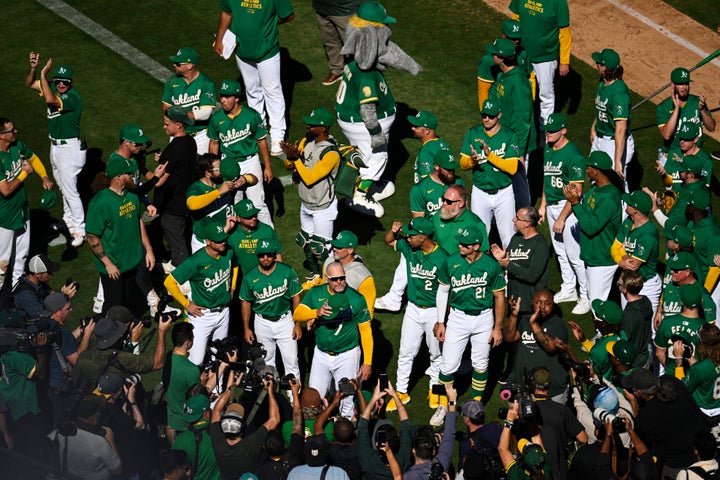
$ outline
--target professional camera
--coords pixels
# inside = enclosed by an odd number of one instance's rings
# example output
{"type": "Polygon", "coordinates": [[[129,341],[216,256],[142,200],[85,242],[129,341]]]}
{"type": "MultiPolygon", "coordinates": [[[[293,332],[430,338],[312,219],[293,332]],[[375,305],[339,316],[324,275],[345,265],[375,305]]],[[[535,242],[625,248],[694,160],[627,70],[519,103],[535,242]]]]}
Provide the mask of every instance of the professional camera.
{"type": "MultiPolygon", "coordinates": [[[[687,359],[692,358],[695,350],[695,346],[691,343],[689,343],[686,339],[679,335],[673,335],[669,341],[673,344],[678,341],[682,342],[683,348],[682,358],[687,359]]],[[[673,349],[668,349],[671,350],[673,349]]]]}
{"type": "Polygon", "coordinates": [[[567,360],[568,367],[574,371],[578,380],[586,382],[590,380],[591,376],[591,372],[589,364],[585,363],[576,362],[568,357],[568,362],[567,360]]]}
{"type": "Polygon", "coordinates": [[[124,384],[126,387],[130,387],[133,385],[138,385],[142,382],[142,378],[140,374],[136,373],[133,373],[124,379],[124,384]]]}
{"type": "Polygon", "coordinates": [[[603,408],[598,408],[593,411],[593,419],[601,423],[611,422],[612,426],[613,433],[618,434],[625,433],[627,430],[624,421],[619,417],[609,412],[603,408]]]}
{"type": "Polygon", "coordinates": [[[76,290],[76,292],[79,292],[80,288],[80,286],[79,282],[75,281],[71,278],[68,278],[65,283],[65,287],[70,287],[74,286],[76,290]]]}
{"type": "Polygon", "coordinates": [[[431,466],[430,476],[429,474],[428,480],[444,480],[444,469],[441,463],[437,462],[433,462],[431,466]]]}
{"type": "Polygon", "coordinates": [[[355,390],[349,379],[346,377],[342,377],[338,383],[338,388],[341,393],[345,395],[353,395],[355,394],[355,390]]]}
{"type": "MultiPolygon", "coordinates": [[[[508,382],[500,392],[500,398],[510,403],[517,401],[519,404],[519,421],[526,421],[535,420],[536,416],[536,406],[531,394],[526,386],[518,385],[511,382],[508,382]]],[[[501,407],[498,411],[498,415],[502,420],[507,418],[508,407],[501,407]]]]}

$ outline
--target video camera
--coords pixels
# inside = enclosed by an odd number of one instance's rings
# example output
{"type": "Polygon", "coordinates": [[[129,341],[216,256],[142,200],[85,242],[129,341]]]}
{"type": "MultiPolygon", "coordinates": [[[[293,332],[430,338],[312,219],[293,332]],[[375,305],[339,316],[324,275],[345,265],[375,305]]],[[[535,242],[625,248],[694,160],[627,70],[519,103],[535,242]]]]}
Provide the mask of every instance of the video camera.
{"type": "Polygon", "coordinates": [[[428,480],[444,480],[444,469],[441,463],[436,461],[432,463],[431,468],[430,474],[428,480]]]}
{"type": "MultiPolygon", "coordinates": [[[[536,406],[531,393],[526,386],[508,382],[500,392],[500,398],[506,401],[510,404],[516,401],[519,403],[519,416],[518,420],[524,422],[533,421],[537,418],[536,410],[536,406]]],[[[502,407],[498,409],[498,418],[507,419],[508,407],[502,407]]]]}

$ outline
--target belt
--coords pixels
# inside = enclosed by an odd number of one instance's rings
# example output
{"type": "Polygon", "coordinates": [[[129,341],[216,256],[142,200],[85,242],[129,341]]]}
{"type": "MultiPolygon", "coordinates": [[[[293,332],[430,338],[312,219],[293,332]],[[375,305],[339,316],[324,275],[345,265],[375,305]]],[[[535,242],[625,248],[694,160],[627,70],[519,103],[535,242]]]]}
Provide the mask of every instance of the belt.
{"type": "Polygon", "coordinates": [[[485,193],[491,195],[495,195],[500,189],[480,189],[485,193]]]}
{"type": "Polygon", "coordinates": [[[337,356],[341,354],[351,350],[355,348],[356,347],[351,347],[351,348],[338,352],[330,351],[326,351],[322,352],[325,353],[331,356],[337,356]]]}
{"type": "Polygon", "coordinates": [[[605,135],[597,133],[596,135],[598,138],[609,139],[614,139],[614,137],[613,136],[605,135]]]}
{"type": "Polygon", "coordinates": [[[456,310],[470,316],[477,316],[488,310],[490,309],[485,309],[477,311],[473,310],[469,311],[459,309],[452,307],[456,310]]]}
{"type": "MultiPolygon", "coordinates": [[[[394,110],[390,112],[385,112],[377,115],[377,119],[380,120],[380,119],[384,119],[392,115],[395,115],[396,112],[394,108],[394,110]]],[[[348,121],[342,118],[338,115],[338,119],[344,121],[352,123],[359,123],[363,121],[362,118],[361,118],[356,121],[354,116],[350,116],[348,121]]]]}
{"type": "Polygon", "coordinates": [[[413,302],[410,302],[416,307],[420,309],[425,309],[434,308],[437,306],[433,305],[425,306],[419,305],[413,302]]]}
{"type": "Polygon", "coordinates": [[[226,308],[228,307],[226,306],[219,306],[221,307],[206,308],[206,310],[212,313],[220,312],[221,311],[226,308]]]}
{"type": "Polygon", "coordinates": [[[259,154],[251,154],[253,155],[241,156],[231,157],[227,157],[225,158],[230,158],[239,162],[243,162],[259,154]]]}
{"type": "Polygon", "coordinates": [[[49,137],[51,144],[55,146],[68,145],[70,141],[78,140],[76,139],[78,138],[60,139],[55,139],[51,137],[49,137]]]}
{"type": "Polygon", "coordinates": [[[285,316],[289,311],[285,311],[284,313],[278,316],[268,316],[260,314],[255,314],[259,317],[266,320],[271,321],[276,321],[285,316]]]}

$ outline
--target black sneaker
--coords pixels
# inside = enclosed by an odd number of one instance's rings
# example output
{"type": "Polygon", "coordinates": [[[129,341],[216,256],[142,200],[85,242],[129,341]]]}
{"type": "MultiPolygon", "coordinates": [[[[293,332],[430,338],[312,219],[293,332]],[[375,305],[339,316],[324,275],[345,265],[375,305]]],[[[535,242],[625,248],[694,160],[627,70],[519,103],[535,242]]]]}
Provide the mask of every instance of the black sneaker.
{"type": "Polygon", "coordinates": [[[720,161],[720,151],[715,151],[711,153],[712,158],[718,161],[720,161]]]}

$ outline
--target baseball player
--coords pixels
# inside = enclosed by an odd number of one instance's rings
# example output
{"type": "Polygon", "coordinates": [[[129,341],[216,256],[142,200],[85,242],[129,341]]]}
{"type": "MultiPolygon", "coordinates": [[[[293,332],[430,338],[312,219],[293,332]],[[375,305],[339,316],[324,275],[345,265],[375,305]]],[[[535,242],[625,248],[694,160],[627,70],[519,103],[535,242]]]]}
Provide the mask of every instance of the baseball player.
{"type": "Polygon", "coordinates": [[[487,228],[480,218],[467,208],[467,191],[464,186],[455,184],[447,188],[441,199],[442,206],[439,212],[431,217],[433,222],[434,238],[438,245],[450,255],[459,252],[459,247],[456,236],[470,227],[475,227],[485,234],[481,244],[481,251],[488,251],[490,247],[487,237],[487,228]]]}
{"type": "Polygon", "coordinates": [[[292,267],[276,260],[277,247],[271,239],[261,239],[256,248],[257,266],[244,274],[239,293],[244,331],[244,337],[247,343],[251,344],[256,340],[266,348],[265,360],[267,365],[275,366],[276,347],[280,349],[286,374],[293,374],[295,378],[300,379],[297,341],[303,336],[300,324],[293,321],[292,314],[299,303],[302,290],[298,277],[292,267]],[[254,314],[254,330],[250,328],[251,315],[254,314]]]}
{"type": "Polygon", "coordinates": [[[656,168],[666,188],[671,187],[677,194],[683,182],[680,173],[684,170],[683,161],[686,156],[694,156],[701,160],[702,168],[700,174],[702,183],[709,188],[713,169],[713,158],[700,148],[700,143],[702,139],[702,129],[696,123],[685,122],[674,135],[677,145],[673,145],[668,149],[665,163],[658,161],[656,168]]]}
{"type": "Polygon", "coordinates": [[[471,199],[471,211],[481,218],[485,226],[490,226],[494,216],[503,247],[507,245],[514,232],[512,220],[516,210],[511,178],[518,170],[521,155],[516,136],[512,130],[501,125],[501,115],[500,104],[494,100],[488,100],[483,104],[482,117],[482,124],[471,128],[465,136],[461,150],[460,165],[463,170],[473,169],[473,187],[471,199]]]}
{"type": "MultiPolygon", "coordinates": [[[[471,390],[473,399],[481,400],[487,383],[490,349],[502,343],[502,327],[506,306],[505,291],[506,283],[502,268],[492,256],[484,253],[481,249],[482,242],[486,240],[486,235],[477,227],[468,226],[455,238],[459,245],[459,252],[449,256],[438,273],[439,283],[436,302],[437,312],[437,322],[434,328],[434,334],[440,342],[444,342],[439,378],[440,384],[454,383],[454,376],[460,365],[462,355],[469,339],[471,343],[471,357],[473,369],[471,390]],[[447,314],[448,303],[450,308],[447,314]]],[[[431,426],[441,424],[447,410],[441,397],[441,405],[430,420],[431,426]]]]}
{"type": "MultiPolygon", "coordinates": [[[[290,0],[260,0],[250,3],[239,0],[220,0],[221,12],[215,42],[213,48],[218,55],[223,56],[223,38],[229,29],[236,38],[235,59],[243,80],[248,101],[248,105],[262,116],[262,123],[269,126],[272,143],[270,153],[274,156],[281,155],[280,141],[284,140],[286,131],[285,104],[281,83],[280,70],[279,25],[292,21],[295,16],[290,0]]],[[[267,183],[273,178],[271,173],[270,178],[266,178],[267,183]]]]}
{"type": "Polygon", "coordinates": [[[235,285],[237,270],[235,266],[233,251],[227,249],[226,241],[228,236],[222,224],[208,218],[203,224],[203,236],[206,246],[191,255],[170,274],[166,278],[164,283],[168,291],[179,304],[187,311],[188,319],[194,326],[194,342],[189,351],[189,360],[197,365],[201,365],[204,359],[208,340],[225,339],[228,334],[230,320],[228,308],[235,285]],[[191,300],[180,291],[180,285],[189,281],[191,289],[191,300]]]}
{"type": "Polygon", "coordinates": [[[421,180],[432,173],[434,169],[434,162],[436,154],[442,150],[451,150],[445,141],[436,136],[436,132],[438,121],[435,115],[429,111],[419,111],[415,116],[411,115],[407,116],[408,122],[412,125],[411,129],[414,137],[422,143],[415,160],[413,172],[414,184],[418,184],[421,180]]]}
{"type": "Polygon", "coordinates": [[[24,182],[30,173],[36,172],[42,179],[44,189],[51,190],[53,185],[46,173],[44,165],[31,149],[17,138],[17,130],[13,121],[6,118],[0,118],[0,262],[8,264],[4,276],[3,291],[9,294],[22,276],[27,258],[30,244],[30,214],[24,182]]]}
{"type": "Polygon", "coordinates": [[[282,253],[283,249],[274,229],[268,225],[259,221],[258,216],[259,211],[249,199],[244,199],[234,205],[235,216],[234,220],[235,226],[230,232],[227,245],[234,251],[240,270],[243,274],[257,266],[257,261],[256,249],[260,241],[264,239],[272,242],[275,247],[275,259],[279,262],[283,261],[282,253]]]}
{"type": "MultiPolygon", "coordinates": [[[[698,280],[696,276],[697,261],[695,256],[691,252],[681,251],[668,259],[667,263],[667,267],[671,274],[670,282],[665,287],[662,294],[660,304],[652,325],[655,332],[664,318],[680,314],[682,310],[682,304],[680,296],[680,286],[688,284],[694,284],[703,285],[698,280]]],[[[699,314],[706,322],[714,322],[716,319],[716,309],[715,302],[705,288],[701,288],[701,308],[699,314]]]]}
{"type": "MultiPolygon", "coordinates": [[[[267,132],[260,114],[251,107],[242,105],[238,99],[242,88],[236,80],[224,80],[219,88],[220,102],[223,110],[217,112],[211,117],[208,132],[210,141],[209,152],[221,156],[222,162],[237,162],[240,166],[240,174],[250,173],[259,179],[263,178],[265,182],[271,182],[273,174],[267,140],[267,132]],[[264,164],[264,170],[260,164],[260,157],[264,164]]],[[[256,207],[260,210],[259,217],[262,222],[273,226],[272,220],[267,207],[262,183],[258,182],[246,189],[247,198],[251,199],[256,207]]],[[[236,202],[241,199],[236,195],[236,202]]]]}
{"type": "Polygon", "coordinates": [[[720,289],[718,285],[720,278],[720,268],[715,260],[720,254],[720,228],[713,216],[708,213],[710,205],[709,200],[706,195],[695,195],[690,201],[686,209],[686,216],[692,223],[692,231],[694,239],[694,253],[697,260],[697,267],[696,272],[698,279],[711,295],[716,304],[716,308],[720,310],[720,289]]]}
{"type": "MultiPolygon", "coordinates": [[[[343,378],[355,378],[359,376],[365,381],[371,375],[372,367],[373,341],[369,313],[364,297],[347,285],[345,271],[340,262],[333,262],[327,267],[325,275],[328,284],[316,286],[309,290],[293,313],[294,322],[307,322],[308,331],[314,327],[316,342],[309,379],[309,386],[316,389],[322,398],[325,395],[332,380],[338,388],[338,382],[343,378]],[[362,364],[359,368],[362,357],[362,364]]],[[[348,419],[353,417],[353,396],[342,399],[340,408],[341,414],[348,419]]]]}
{"type": "Polygon", "coordinates": [[[702,147],[702,130],[701,126],[711,133],[715,131],[716,124],[706,103],[706,96],[703,92],[698,96],[690,94],[690,70],[680,67],[673,69],[670,76],[672,88],[671,96],[662,101],[656,108],[656,118],[659,130],[664,142],[665,152],[671,148],[680,146],[677,135],[684,125],[692,124],[698,127],[698,146],[702,147]]]}
{"type": "Polygon", "coordinates": [[[612,282],[617,266],[611,255],[610,250],[621,224],[621,194],[620,183],[613,170],[613,161],[607,153],[594,150],[586,160],[586,172],[593,185],[581,201],[579,190],[569,184],[563,187],[564,196],[572,206],[572,210],[578,221],[581,231],[580,243],[581,247],[580,256],[585,263],[588,294],[590,302],[596,299],[606,300],[612,286],[612,282]]]}
{"type": "Polygon", "coordinates": [[[513,18],[520,21],[522,32],[521,44],[526,50],[534,71],[538,85],[538,94],[540,101],[540,125],[545,125],[550,115],[554,112],[555,104],[554,79],[556,69],[561,77],[569,74],[569,67],[572,41],[570,29],[570,18],[567,0],[556,0],[544,1],[541,5],[536,2],[526,2],[519,0],[511,0],[509,8],[513,13],[513,18]]]}
{"type": "Polygon", "coordinates": [[[720,334],[716,325],[706,324],[701,327],[698,333],[699,341],[698,358],[692,357],[688,358],[689,370],[684,370],[683,365],[683,347],[682,343],[675,342],[672,347],[676,364],[676,377],[681,378],[701,411],[710,419],[716,417],[720,411],[720,399],[717,394],[716,387],[720,382],[720,376],[718,372],[717,347],[720,334]]]}
{"type": "MultiPolygon", "coordinates": [[[[592,144],[591,152],[602,151],[608,154],[613,161],[613,169],[625,180],[627,163],[631,161],[634,154],[634,140],[629,128],[631,113],[631,102],[629,89],[623,80],[623,68],[620,64],[620,56],[613,49],[604,49],[600,52],[594,52],[591,57],[595,62],[600,79],[597,87],[595,100],[596,114],[591,127],[590,138],[592,144]]],[[[627,181],[624,188],[627,189],[627,181]]]]}
{"type": "Polygon", "coordinates": [[[588,299],[585,267],[580,257],[580,229],[576,218],[572,211],[572,205],[567,202],[563,194],[563,187],[567,185],[571,186],[581,193],[585,175],[585,158],[577,146],[567,138],[567,117],[561,113],[554,113],[549,116],[545,125],[546,143],[544,149],[544,173],[543,192],[539,211],[541,218],[547,220],[553,246],[560,268],[562,282],[560,290],[554,297],[555,303],[578,301],[571,313],[578,315],[584,314],[590,311],[590,303],[588,299]]]}
{"type": "Polygon", "coordinates": [[[189,117],[193,119],[194,123],[186,128],[187,134],[194,138],[197,148],[198,156],[209,152],[209,141],[207,134],[209,120],[214,111],[216,105],[215,90],[214,84],[210,78],[198,70],[197,66],[200,55],[192,47],[182,47],[175,55],[169,57],[175,67],[175,75],[171,76],[166,82],[162,100],[162,107],[164,112],[173,105],[182,107],[189,117]]]}
{"type": "Polygon", "coordinates": [[[689,155],[684,157],[680,167],[680,177],[682,184],[678,190],[677,196],[675,200],[671,205],[670,209],[666,211],[666,204],[658,207],[658,195],[645,187],[642,190],[649,194],[653,201],[652,213],[658,223],[664,227],[669,221],[671,225],[688,225],[689,220],[686,216],[685,212],[688,204],[693,200],[702,201],[710,205],[710,192],[703,181],[703,160],[695,155],[689,155]]]}
{"type": "Polygon", "coordinates": [[[619,341],[625,336],[620,331],[620,324],[622,320],[622,311],[619,305],[613,301],[594,299],[591,304],[594,316],[595,331],[600,335],[592,340],[587,338],[582,328],[575,322],[571,321],[567,322],[575,338],[589,354],[589,359],[597,375],[611,381],[613,375],[612,364],[610,360],[610,352],[607,347],[609,343],[619,341]]]}
{"type": "MultiPolygon", "coordinates": [[[[396,221],[385,235],[384,239],[387,244],[402,254],[405,260],[406,274],[408,286],[408,303],[402,323],[396,382],[395,386],[399,400],[404,404],[410,401],[408,386],[413,360],[419,351],[423,334],[430,353],[430,388],[428,395],[430,408],[439,408],[440,396],[432,394],[432,385],[437,385],[441,359],[439,342],[432,332],[438,315],[435,306],[438,284],[438,273],[448,255],[433,240],[433,226],[429,218],[415,217],[406,225],[396,221]]],[[[396,402],[392,398],[385,409],[397,410],[396,402]]]]}
{"type": "Polygon", "coordinates": [[[77,90],[73,87],[74,73],[72,68],[66,65],[58,65],[54,71],[52,84],[46,79],[52,68],[52,59],[48,59],[38,79],[36,73],[40,55],[36,52],[30,52],[29,58],[30,68],[25,80],[25,85],[33,90],[40,92],[47,106],[48,129],[50,141],[50,161],[54,177],[61,191],[63,198],[63,219],[73,238],[71,243],[72,247],[79,247],[83,244],[85,236],[85,214],[77,186],[77,177],[85,165],[86,159],[86,150],[80,139],[80,122],[82,110],[82,99],[77,90]]]}
{"type": "Polygon", "coordinates": [[[301,200],[300,215],[301,230],[296,237],[296,241],[303,250],[310,270],[309,280],[320,278],[321,265],[328,256],[329,243],[332,238],[334,222],[338,213],[337,199],[335,195],[334,182],[340,163],[340,155],[336,142],[329,134],[333,121],[333,114],[325,108],[317,108],[308,116],[301,117],[306,124],[306,136],[297,145],[281,142],[281,147],[287,156],[285,162],[285,167],[299,177],[298,193],[301,200]]]}

